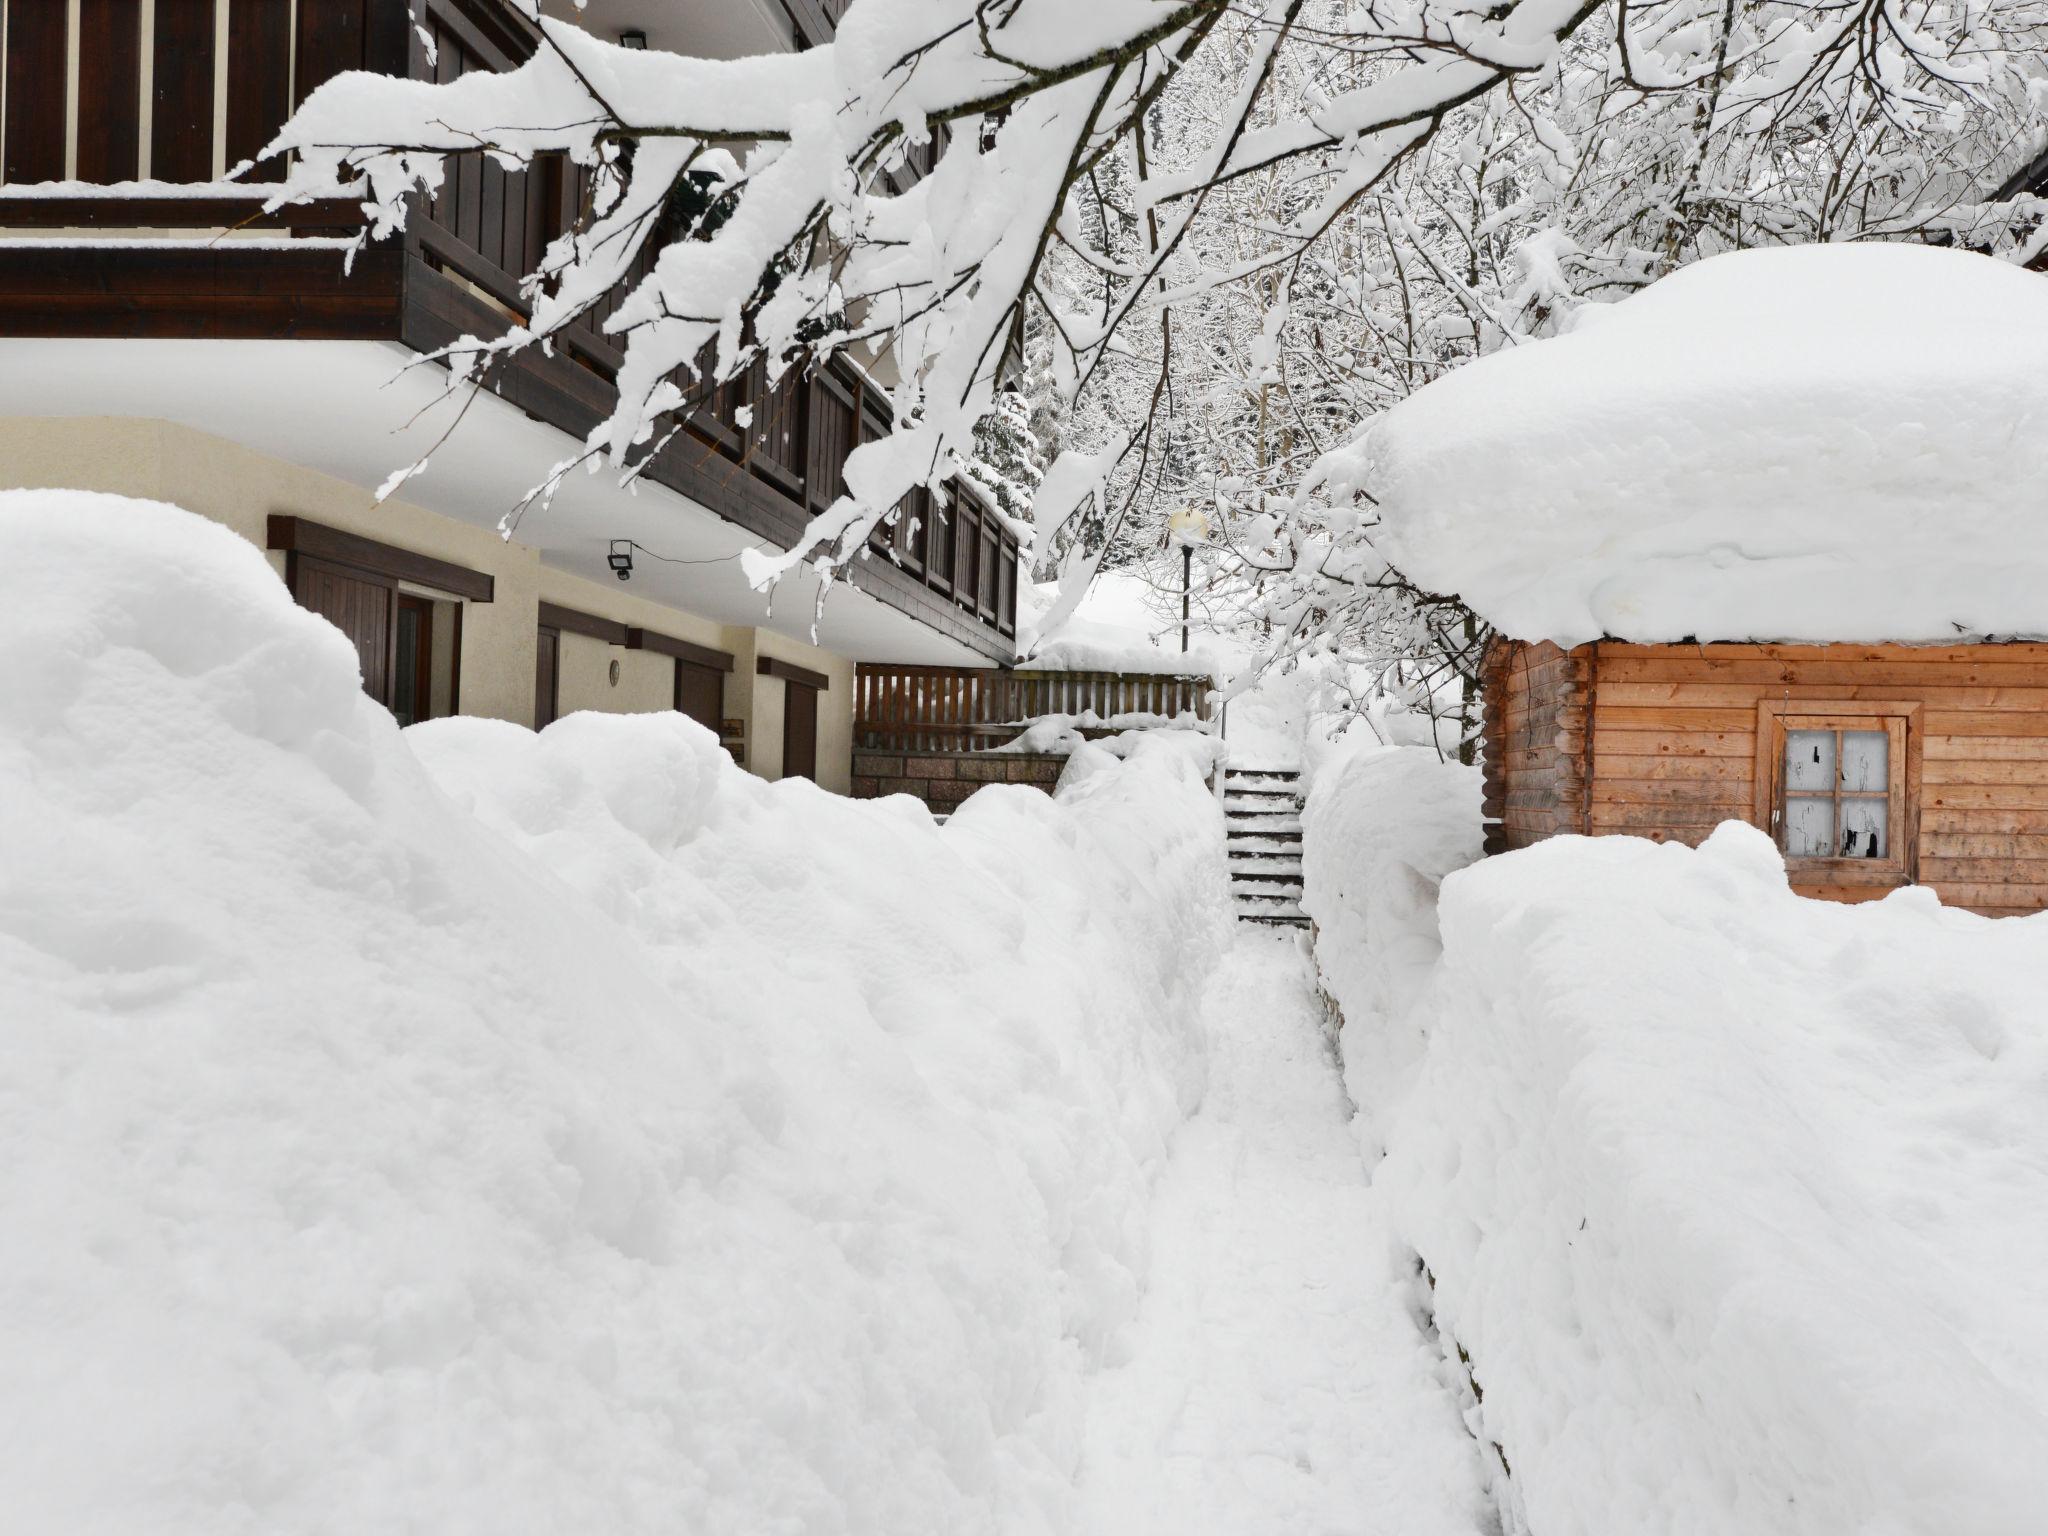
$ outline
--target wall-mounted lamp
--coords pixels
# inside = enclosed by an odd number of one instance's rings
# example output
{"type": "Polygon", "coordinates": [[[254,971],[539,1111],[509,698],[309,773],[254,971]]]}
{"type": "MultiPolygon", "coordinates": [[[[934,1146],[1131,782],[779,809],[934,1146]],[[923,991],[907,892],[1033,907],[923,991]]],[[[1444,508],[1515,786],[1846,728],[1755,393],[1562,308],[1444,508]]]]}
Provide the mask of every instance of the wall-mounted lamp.
{"type": "Polygon", "coordinates": [[[633,569],[633,542],[629,539],[613,539],[610,544],[608,564],[619,580],[623,582],[630,579],[633,569]]]}
{"type": "Polygon", "coordinates": [[[646,32],[639,30],[627,30],[619,33],[618,42],[620,47],[632,50],[645,50],[647,46],[646,32]]]}

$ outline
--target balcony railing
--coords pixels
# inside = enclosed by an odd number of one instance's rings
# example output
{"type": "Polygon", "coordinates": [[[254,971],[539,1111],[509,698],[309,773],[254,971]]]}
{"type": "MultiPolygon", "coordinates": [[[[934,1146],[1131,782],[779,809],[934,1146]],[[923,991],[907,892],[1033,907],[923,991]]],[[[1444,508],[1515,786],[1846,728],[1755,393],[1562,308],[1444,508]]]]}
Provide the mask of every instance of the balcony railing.
{"type": "Polygon", "coordinates": [[[1166,724],[1190,727],[1208,722],[1214,679],[1208,676],[861,664],[856,674],[855,743],[858,748],[900,752],[977,752],[1010,743],[1035,722],[1052,717],[1093,717],[1095,723],[1082,728],[1082,735],[1101,736],[1125,728],[1166,724]]]}
{"type": "MultiPolygon", "coordinates": [[[[262,187],[223,185],[220,174],[254,155],[310,90],[344,69],[368,69],[438,80],[517,67],[538,44],[528,22],[499,0],[156,0],[81,0],[74,77],[68,5],[9,4],[3,75],[36,88],[7,90],[0,120],[0,228],[215,232],[245,224],[283,232],[268,242],[194,239],[186,250],[114,237],[63,249],[0,246],[0,334],[380,338],[423,351],[514,324],[527,313],[519,282],[584,205],[585,173],[556,156],[514,172],[481,155],[451,159],[442,191],[410,223],[402,248],[374,247],[345,278],[329,236],[360,228],[360,214],[346,199],[259,216],[262,187]],[[217,70],[215,48],[224,7],[226,50],[217,70]],[[150,62],[151,97],[142,101],[143,60],[150,62]]],[[[785,376],[773,390],[763,363],[711,393],[647,474],[784,547],[843,490],[842,463],[852,448],[889,430],[885,398],[850,367],[785,376]]],[[[977,492],[963,486],[944,496],[916,492],[854,571],[855,584],[996,659],[1008,660],[1015,633],[1018,538],[977,492]]],[[[610,411],[620,351],[601,326],[618,296],[563,336],[556,358],[525,353],[495,381],[507,400],[579,438],[610,411]]],[[[813,0],[811,25],[836,22],[841,5],[813,0]]],[[[277,168],[258,165],[242,182],[275,179],[277,168]]]]}

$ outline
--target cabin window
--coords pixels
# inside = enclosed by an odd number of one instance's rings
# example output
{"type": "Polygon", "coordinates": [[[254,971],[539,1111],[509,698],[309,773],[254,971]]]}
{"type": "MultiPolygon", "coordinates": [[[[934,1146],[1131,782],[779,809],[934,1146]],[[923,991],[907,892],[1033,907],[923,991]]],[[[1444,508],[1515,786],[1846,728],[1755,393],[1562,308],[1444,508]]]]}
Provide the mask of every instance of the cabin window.
{"type": "Polygon", "coordinates": [[[1909,715],[1847,712],[1855,707],[1796,715],[1780,704],[1766,706],[1758,746],[1770,754],[1769,826],[1792,867],[1825,876],[1832,883],[1899,883],[1907,877],[1910,826],[1906,767],[1909,715]]]}

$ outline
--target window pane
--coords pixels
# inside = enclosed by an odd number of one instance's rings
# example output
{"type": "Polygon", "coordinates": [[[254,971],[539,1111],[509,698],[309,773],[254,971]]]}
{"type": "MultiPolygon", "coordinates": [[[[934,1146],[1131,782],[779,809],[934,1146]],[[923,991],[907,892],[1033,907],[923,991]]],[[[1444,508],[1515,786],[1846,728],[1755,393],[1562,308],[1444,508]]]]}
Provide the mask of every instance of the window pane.
{"type": "Polygon", "coordinates": [[[1789,797],[1786,803],[1784,847],[1789,857],[1829,857],[1834,851],[1833,801],[1829,798],[1789,797]]]}
{"type": "Polygon", "coordinates": [[[1835,734],[1830,730],[1793,730],[1786,733],[1785,783],[1791,792],[1809,791],[1827,792],[1833,789],[1835,770],[1835,734]]]}
{"type": "Polygon", "coordinates": [[[1882,792],[1888,789],[1888,734],[1882,731],[1844,731],[1841,737],[1841,764],[1842,786],[1845,790],[1882,792]]]}
{"type": "Polygon", "coordinates": [[[1845,800],[1841,804],[1841,857],[1881,858],[1888,856],[1888,803],[1878,799],[1845,800]]]}

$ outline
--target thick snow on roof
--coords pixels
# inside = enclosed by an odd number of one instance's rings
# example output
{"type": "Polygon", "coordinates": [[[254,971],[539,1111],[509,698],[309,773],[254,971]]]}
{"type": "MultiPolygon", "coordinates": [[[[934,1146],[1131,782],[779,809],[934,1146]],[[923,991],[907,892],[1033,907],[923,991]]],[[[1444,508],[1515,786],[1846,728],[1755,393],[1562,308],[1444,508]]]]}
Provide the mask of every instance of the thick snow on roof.
{"type": "Polygon", "coordinates": [[[1434,383],[1381,418],[1331,470],[1334,487],[1367,489],[1380,505],[1375,547],[1416,583],[1460,596],[1511,637],[1574,644],[1592,639],[1952,642],[1964,636],[2048,636],[2048,280],[1979,255],[1910,245],[1838,245],[1750,251],[1717,257],[1680,271],[1622,303],[1584,311],[1572,333],[1489,356],[1434,383]]]}

